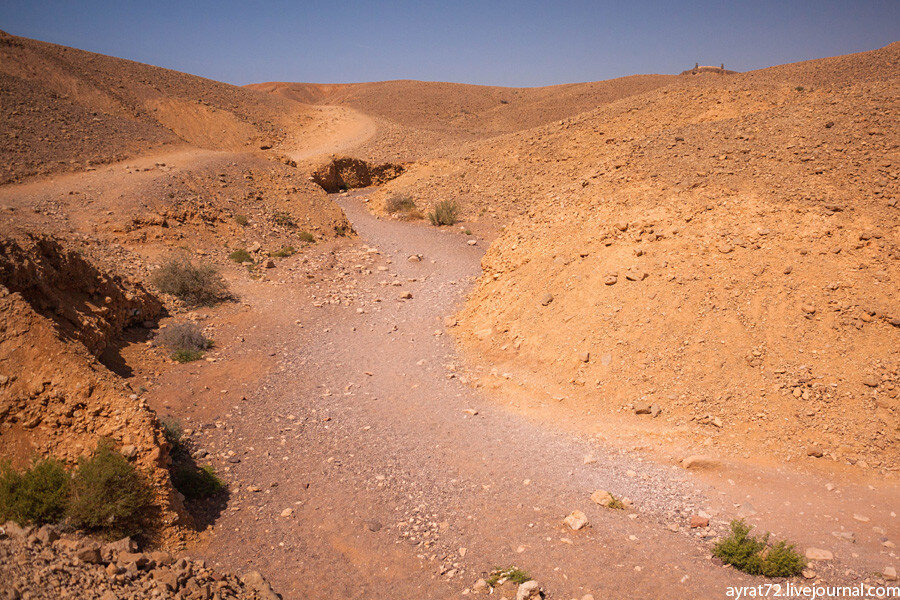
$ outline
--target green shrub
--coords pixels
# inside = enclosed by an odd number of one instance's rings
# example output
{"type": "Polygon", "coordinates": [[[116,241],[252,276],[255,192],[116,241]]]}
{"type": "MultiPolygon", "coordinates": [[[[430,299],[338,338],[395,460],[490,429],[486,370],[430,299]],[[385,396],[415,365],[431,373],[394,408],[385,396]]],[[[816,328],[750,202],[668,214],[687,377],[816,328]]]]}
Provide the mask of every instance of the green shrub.
{"type": "Polygon", "coordinates": [[[274,257],[283,258],[291,256],[295,254],[296,250],[293,246],[287,245],[288,246],[283,246],[280,250],[270,253],[270,256],[274,257]]]}
{"type": "Polygon", "coordinates": [[[414,201],[410,196],[397,194],[386,199],[385,204],[385,209],[388,213],[392,214],[400,212],[410,212],[416,210],[416,205],[414,201]]]}
{"type": "Polygon", "coordinates": [[[179,363],[187,363],[197,361],[203,359],[203,352],[194,350],[177,350],[171,355],[172,359],[179,363]]]}
{"type": "Polygon", "coordinates": [[[302,242],[309,243],[314,243],[316,240],[313,234],[307,231],[302,231],[298,233],[298,237],[302,242]]]}
{"type": "Polygon", "coordinates": [[[276,211],[273,216],[273,222],[277,225],[284,227],[291,228],[296,228],[297,226],[293,219],[289,213],[285,211],[276,211]]]}
{"type": "Polygon", "coordinates": [[[7,465],[0,466],[0,521],[11,519],[21,524],[41,524],[58,522],[64,515],[67,508],[70,478],[60,462],[48,459],[42,459],[36,461],[20,474],[7,465]]]}
{"type": "Polygon", "coordinates": [[[152,496],[150,488],[139,471],[111,446],[110,441],[102,441],[90,458],[81,458],[71,484],[71,500],[68,512],[74,525],[84,529],[103,532],[112,537],[123,537],[139,534],[146,524],[148,511],[152,508],[152,496]]]}
{"type": "Polygon", "coordinates": [[[253,258],[251,254],[246,250],[242,248],[235,250],[229,254],[229,259],[237,263],[253,262],[253,258]]]}
{"type": "Polygon", "coordinates": [[[231,298],[227,285],[216,268],[210,265],[195,266],[188,257],[173,257],[155,272],[153,282],[161,292],[170,294],[190,304],[204,306],[209,306],[231,298]]]}
{"type": "Polygon", "coordinates": [[[215,472],[212,466],[206,465],[199,468],[194,465],[183,464],[173,468],[171,475],[173,486],[189,500],[197,500],[211,497],[219,493],[224,489],[224,485],[215,472]]]}
{"type": "Polygon", "coordinates": [[[498,568],[493,570],[485,580],[492,588],[507,581],[511,581],[517,584],[521,584],[531,580],[532,578],[527,572],[514,566],[504,568],[498,568]]]}
{"type": "Polygon", "coordinates": [[[805,566],[805,559],[795,551],[793,545],[788,545],[784,540],[770,545],[768,532],[760,538],[750,535],[751,527],[742,520],[733,520],[731,524],[731,534],[717,543],[713,550],[713,554],[725,563],[749,574],[770,577],[791,577],[800,574],[805,566]]]}
{"type": "Polygon", "coordinates": [[[235,222],[239,225],[243,227],[247,226],[249,222],[248,218],[244,215],[235,215],[234,218],[235,222]]]}
{"type": "Polygon", "coordinates": [[[432,225],[436,226],[451,225],[455,224],[458,219],[458,206],[454,200],[444,200],[439,202],[433,207],[432,211],[428,213],[428,217],[432,225]]]}

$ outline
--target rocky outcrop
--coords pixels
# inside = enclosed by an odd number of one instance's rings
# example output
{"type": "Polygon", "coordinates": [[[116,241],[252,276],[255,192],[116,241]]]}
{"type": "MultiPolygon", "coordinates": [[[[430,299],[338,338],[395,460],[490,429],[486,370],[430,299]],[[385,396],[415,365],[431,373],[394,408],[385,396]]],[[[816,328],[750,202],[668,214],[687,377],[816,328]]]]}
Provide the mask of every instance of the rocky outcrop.
{"type": "Polygon", "coordinates": [[[104,544],[90,538],[71,534],[62,534],[50,525],[36,529],[9,522],[0,529],[0,598],[15,600],[30,598],[34,600],[81,597],[109,600],[161,597],[194,600],[217,598],[221,600],[277,600],[281,598],[258,572],[252,572],[242,577],[213,570],[203,561],[174,557],[165,551],[139,552],[136,544],[128,538],[104,544]]]}
{"type": "Polygon", "coordinates": [[[374,185],[379,185],[397,177],[404,172],[404,166],[393,163],[387,163],[375,165],[362,160],[346,157],[336,157],[326,164],[321,166],[312,173],[311,180],[330,194],[349,189],[368,187],[374,185]]]}

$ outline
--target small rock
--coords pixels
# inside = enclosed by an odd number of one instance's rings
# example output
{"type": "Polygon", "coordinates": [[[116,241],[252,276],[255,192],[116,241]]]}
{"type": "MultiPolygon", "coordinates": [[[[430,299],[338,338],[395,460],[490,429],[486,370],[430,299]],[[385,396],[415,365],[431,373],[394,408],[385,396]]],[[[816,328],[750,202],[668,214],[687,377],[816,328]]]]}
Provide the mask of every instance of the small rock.
{"type": "Polygon", "coordinates": [[[597,490],[591,494],[590,499],[597,504],[608,508],[613,504],[615,500],[613,496],[608,491],[602,490],[597,490]]]}
{"type": "Polygon", "coordinates": [[[571,529],[577,531],[589,525],[589,522],[585,514],[579,510],[574,510],[562,521],[571,529]]]}
{"type": "Polygon", "coordinates": [[[701,528],[709,526],[709,519],[698,515],[693,515],[690,519],[690,528],[701,528]]]}
{"type": "Polygon", "coordinates": [[[635,403],[634,408],[634,413],[639,415],[646,414],[651,414],[651,405],[647,403],[635,403]]]}
{"type": "Polygon", "coordinates": [[[816,572],[810,569],[803,569],[801,575],[806,579],[813,579],[817,576],[816,572]]]}
{"type": "Polygon", "coordinates": [[[484,592],[488,590],[489,586],[487,582],[484,578],[479,578],[472,587],[472,590],[477,593],[484,592]]]}
{"type": "Polygon", "coordinates": [[[137,456],[138,452],[137,447],[133,445],[126,445],[121,448],[121,453],[125,458],[129,459],[133,459],[137,456]]]}
{"type": "Polygon", "coordinates": [[[50,545],[60,537],[56,528],[50,525],[43,525],[35,534],[38,540],[45,545],[50,545]]]}
{"type": "Polygon", "coordinates": [[[375,521],[367,521],[365,524],[366,529],[372,532],[378,532],[382,527],[382,523],[375,521]]]}
{"type": "Polygon", "coordinates": [[[271,586],[263,576],[258,571],[253,571],[248,573],[241,578],[241,582],[246,586],[256,591],[261,600],[281,600],[281,596],[275,592],[271,586]]]}
{"type": "Polygon", "coordinates": [[[821,448],[815,447],[810,447],[807,451],[807,455],[811,457],[819,458],[823,457],[824,453],[821,448]]]}
{"type": "Polygon", "coordinates": [[[603,283],[608,286],[609,286],[613,285],[617,283],[617,276],[615,275],[606,275],[604,278],[603,283]]]}
{"type": "Polygon", "coordinates": [[[281,517],[290,517],[293,513],[293,509],[289,508],[285,508],[280,514],[281,517]]]}
{"type": "Polygon", "coordinates": [[[78,560],[90,564],[98,564],[102,562],[102,559],[99,546],[89,545],[78,550],[75,555],[78,560]]]}
{"type": "Polygon", "coordinates": [[[410,262],[421,262],[423,256],[419,254],[409,255],[408,260],[410,262]]]}
{"type": "Polygon", "coordinates": [[[885,580],[890,581],[898,581],[898,576],[896,568],[892,566],[886,566],[883,571],[882,574],[885,580]]]}
{"type": "Polygon", "coordinates": [[[867,375],[862,382],[865,386],[870,387],[878,387],[881,382],[880,378],[876,375],[867,375]]]}
{"type": "Polygon", "coordinates": [[[550,304],[554,299],[553,295],[549,293],[546,293],[541,297],[540,302],[542,306],[546,306],[550,304]]]}
{"type": "Polygon", "coordinates": [[[265,269],[271,269],[275,267],[275,261],[270,258],[266,260],[265,261],[263,265],[265,269]]]}
{"type": "Polygon", "coordinates": [[[806,549],[805,554],[806,558],[810,560],[821,561],[828,561],[833,560],[833,553],[827,550],[811,547],[806,549]]]}
{"type": "Polygon", "coordinates": [[[523,583],[519,585],[516,596],[516,600],[530,600],[540,598],[541,594],[540,587],[536,581],[532,580],[523,583]]]}
{"type": "Polygon", "coordinates": [[[412,296],[411,292],[406,292],[402,293],[399,297],[399,299],[404,300],[412,299],[413,296],[412,296]]]}

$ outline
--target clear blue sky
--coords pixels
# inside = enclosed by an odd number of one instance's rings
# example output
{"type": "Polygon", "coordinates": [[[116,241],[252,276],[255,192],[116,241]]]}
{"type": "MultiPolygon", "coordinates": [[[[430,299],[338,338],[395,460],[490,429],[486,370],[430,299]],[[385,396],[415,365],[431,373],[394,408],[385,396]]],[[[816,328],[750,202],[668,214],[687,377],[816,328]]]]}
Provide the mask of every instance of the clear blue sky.
{"type": "Polygon", "coordinates": [[[696,63],[719,64],[741,71],[789,62],[873,49],[900,39],[900,0],[767,0],[727,3],[719,1],[659,2],[641,0],[553,2],[549,0],[485,1],[312,2],[204,0],[175,2],[147,0],[72,1],[0,0],[0,28],[10,33],[153,64],[236,84],[275,80],[325,82],[413,79],[521,86],[597,80],[638,73],[676,73],[696,63]]]}

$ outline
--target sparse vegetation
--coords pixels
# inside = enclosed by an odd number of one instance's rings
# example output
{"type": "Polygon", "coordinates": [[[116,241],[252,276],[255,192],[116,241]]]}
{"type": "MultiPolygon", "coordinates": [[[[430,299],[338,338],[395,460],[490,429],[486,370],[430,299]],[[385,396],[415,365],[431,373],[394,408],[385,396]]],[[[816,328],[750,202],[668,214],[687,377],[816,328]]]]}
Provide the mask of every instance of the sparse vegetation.
{"type": "Polygon", "coordinates": [[[395,194],[385,200],[385,209],[388,213],[393,214],[400,212],[410,212],[416,210],[416,205],[412,197],[407,195],[395,194]]]}
{"type": "Polygon", "coordinates": [[[253,257],[246,249],[240,248],[235,250],[229,254],[229,259],[235,262],[240,263],[253,262],[253,257]]]}
{"type": "Polygon", "coordinates": [[[71,501],[67,512],[76,527],[103,532],[112,537],[123,537],[140,533],[146,523],[148,514],[152,506],[152,497],[150,488],[140,472],[119,453],[108,440],[102,440],[91,457],[81,459],[71,484],[71,501]]]}
{"type": "Polygon", "coordinates": [[[717,543],[713,550],[714,556],[742,571],[752,575],[762,575],[766,577],[790,577],[800,574],[805,565],[805,559],[788,544],[783,540],[770,545],[768,532],[760,538],[750,535],[751,527],[742,520],[731,521],[731,534],[717,543]]]}
{"type": "Polygon", "coordinates": [[[190,362],[201,359],[204,351],[212,347],[213,341],[203,335],[202,331],[193,323],[177,323],[161,329],[156,336],[157,342],[171,351],[172,358],[180,363],[190,362]]]}
{"type": "Polygon", "coordinates": [[[208,306],[213,305],[231,298],[227,285],[215,267],[210,265],[194,265],[189,258],[181,256],[172,258],[161,267],[153,276],[153,282],[161,292],[170,294],[192,305],[208,306]]]}
{"type": "Polygon", "coordinates": [[[0,466],[0,522],[11,519],[23,524],[41,524],[58,522],[67,510],[70,478],[60,462],[49,459],[40,459],[21,472],[14,471],[8,464],[0,466]]]}
{"type": "Polygon", "coordinates": [[[296,253],[296,249],[292,245],[283,246],[283,247],[277,251],[270,253],[271,257],[283,258],[291,256],[296,253]]]}
{"type": "Polygon", "coordinates": [[[284,211],[276,211],[273,216],[273,221],[276,225],[288,228],[296,228],[297,226],[292,217],[288,212],[284,211]]]}
{"type": "Polygon", "coordinates": [[[298,233],[298,237],[301,242],[308,243],[314,243],[316,240],[313,234],[307,231],[302,231],[298,233]]]}
{"type": "Polygon", "coordinates": [[[454,225],[458,219],[458,206],[456,202],[452,200],[444,200],[437,203],[427,215],[432,225],[437,226],[445,226],[454,225]]]}
{"type": "Polygon", "coordinates": [[[491,587],[495,587],[507,581],[512,581],[513,583],[520,584],[531,580],[532,578],[527,572],[515,566],[511,566],[506,568],[498,568],[493,570],[485,580],[491,587]]]}
{"type": "Polygon", "coordinates": [[[239,225],[243,227],[245,227],[248,225],[249,221],[248,217],[244,215],[235,215],[234,218],[235,222],[239,225]]]}

